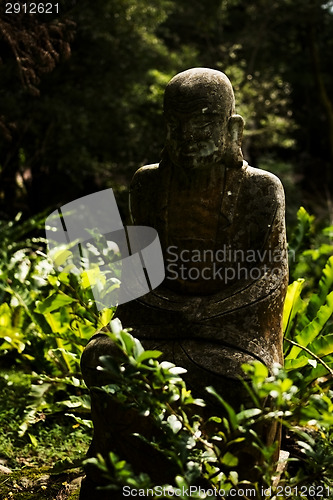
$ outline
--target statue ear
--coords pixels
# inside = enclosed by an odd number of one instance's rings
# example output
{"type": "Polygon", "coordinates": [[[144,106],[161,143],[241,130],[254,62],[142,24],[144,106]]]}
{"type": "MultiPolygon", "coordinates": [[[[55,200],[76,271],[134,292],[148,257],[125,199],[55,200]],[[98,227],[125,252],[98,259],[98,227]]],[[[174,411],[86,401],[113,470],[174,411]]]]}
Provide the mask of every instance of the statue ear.
{"type": "Polygon", "coordinates": [[[239,115],[236,114],[231,116],[228,120],[227,129],[228,127],[228,146],[227,144],[228,152],[228,162],[230,166],[235,168],[243,166],[243,155],[241,149],[244,125],[244,119],[239,115]]]}
{"type": "Polygon", "coordinates": [[[242,137],[243,137],[244,121],[241,115],[235,114],[230,117],[228,121],[228,132],[230,136],[232,142],[238,145],[238,147],[241,147],[242,137]]]}

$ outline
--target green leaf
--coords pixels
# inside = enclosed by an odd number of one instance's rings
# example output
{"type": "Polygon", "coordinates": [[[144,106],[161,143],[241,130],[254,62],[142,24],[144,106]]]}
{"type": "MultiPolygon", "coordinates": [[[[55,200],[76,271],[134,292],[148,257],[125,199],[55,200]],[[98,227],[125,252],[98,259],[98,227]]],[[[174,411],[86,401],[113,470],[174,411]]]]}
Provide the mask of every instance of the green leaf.
{"type": "Polygon", "coordinates": [[[304,279],[299,279],[288,286],[287,292],[284,305],[283,318],[283,332],[287,337],[293,325],[293,321],[303,302],[300,297],[301,292],[305,281],[304,279]]]}
{"type": "Polygon", "coordinates": [[[229,474],[229,478],[231,482],[234,486],[237,486],[239,481],[238,478],[238,473],[235,471],[231,471],[229,474]]]}
{"type": "Polygon", "coordinates": [[[227,412],[229,419],[229,421],[231,425],[233,430],[237,429],[238,425],[237,415],[233,408],[220,396],[212,386],[208,386],[210,387],[206,387],[206,391],[210,394],[216,397],[219,402],[220,402],[227,412]]]}
{"type": "Polygon", "coordinates": [[[133,337],[132,337],[134,341],[133,352],[134,357],[136,360],[137,362],[137,358],[141,356],[144,352],[144,349],[141,343],[137,338],[133,337]]]}
{"type": "Polygon", "coordinates": [[[81,275],[81,284],[84,289],[91,287],[92,287],[98,283],[99,281],[104,284],[106,283],[106,279],[104,275],[101,271],[99,267],[96,266],[83,272],[81,275]]]}
{"type": "Polygon", "coordinates": [[[122,346],[127,355],[129,356],[133,355],[133,352],[135,344],[134,337],[127,332],[123,330],[119,333],[119,335],[122,346]]]}
{"type": "Polygon", "coordinates": [[[72,417],[77,423],[86,427],[90,429],[93,429],[93,424],[92,420],[88,419],[83,419],[73,414],[67,413],[64,415],[72,417]]]}
{"type": "Polygon", "coordinates": [[[302,248],[308,236],[313,230],[314,217],[307,212],[304,207],[300,207],[297,213],[298,224],[293,234],[289,243],[289,248],[292,254],[296,255],[302,248]]]}
{"type": "MultiPolygon", "coordinates": [[[[316,368],[311,368],[308,373],[305,377],[304,380],[304,384],[305,386],[310,384],[315,380],[316,380],[321,377],[327,376],[327,370],[323,365],[318,363],[316,368]]],[[[333,362],[327,362],[327,364],[332,370],[333,368],[333,362]]]]}
{"type": "Polygon", "coordinates": [[[33,434],[29,433],[28,434],[28,435],[32,444],[34,448],[37,448],[38,447],[38,443],[37,439],[33,434]]]}
{"type": "Polygon", "coordinates": [[[222,421],[222,419],[221,418],[216,416],[213,416],[209,418],[208,421],[212,421],[217,423],[221,423],[222,421]]]}
{"type": "Polygon", "coordinates": [[[52,472],[56,474],[59,474],[70,469],[76,468],[81,466],[82,464],[82,459],[79,459],[73,460],[67,456],[66,458],[59,460],[55,462],[52,468],[52,472]]]}
{"type": "Polygon", "coordinates": [[[319,284],[319,290],[318,294],[312,293],[307,309],[307,315],[310,320],[314,318],[320,308],[326,301],[327,296],[333,288],[333,255],[328,260],[322,272],[322,275],[319,284]]]}
{"type": "Polygon", "coordinates": [[[228,466],[229,467],[234,467],[238,465],[238,458],[233,455],[232,453],[228,452],[226,452],[222,458],[221,461],[221,463],[228,466]]]}
{"type": "Polygon", "coordinates": [[[323,357],[330,354],[333,354],[333,334],[329,334],[316,340],[308,345],[308,349],[312,352],[319,357],[323,357]]]}
{"type": "MultiPolygon", "coordinates": [[[[306,347],[319,335],[320,335],[327,321],[329,320],[333,313],[333,291],[326,297],[326,304],[322,305],[319,310],[315,319],[310,322],[296,337],[296,342],[302,346],[306,347]]],[[[296,358],[301,351],[301,347],[293,346],[288,356],[289,359],[296,358]]]]}
{"type": "Polygon", "coordinates": [[[67,295],[63,293],[58,293],[53,293],[43,301],[38,303],[36,309],[35,307],[35,312],[42,314],[49,313],[76,301],[76,299],[67,295]]]}
{"type": "Polygon", "coordinates": [[[252,408],[241,411],[237,415],[238,422],[245,420],[250,419],[261,414],[262,412],[262,410],[258,408],[252,408]]]}
{"type": "Polygon", "coordinates": [[[269,373],[267,366],[263,364],[263,363],[259,361],[255,361],[252,365],[254,368],[254,377],[257,378],[264,380],[265,379],[268,377],[269,373]]]}
{"type": "Polygon", "coordinates": [[[0,323],[0,337],[5,341],[0,345],[0,350],[5,350],[11,348],[17,349],[18,352],[21,353],[25,350],[25,342],[24,344],[25,339],[24,334],[15,328],[2,327],[0,323]]]}
{"type": "Polygon", "coordinates": [[[69,273],[61,272],[62,273],[58,274],[58,277],[57,277],[60,282],[66,285],[70,284],[70,275],[69,273]]]}
{"type": "Polygon", "coordinates": [[[290,371],[292,370],[301,368],[307,365],[308,363],[309,358],[308,357],[303,355],[296,358],[290,358],[290,353],[285,359],[285,361],[284,366],[286,371],[290,371]]]}
{"type": "Polygon", "coordinates": [[[146,350],[141,353],[137,359],[137,363],[141,363],[146,360],[159,358],[162,354],[162,352],[157,350],[146,350]]]}
{"type": "Polygon", "coordinates": [[[114,309],[112,308],[105,308],[100,312],[98,320],[100,329],[101,328],[107,326],[111,321],[114,314],[114,309]]]}

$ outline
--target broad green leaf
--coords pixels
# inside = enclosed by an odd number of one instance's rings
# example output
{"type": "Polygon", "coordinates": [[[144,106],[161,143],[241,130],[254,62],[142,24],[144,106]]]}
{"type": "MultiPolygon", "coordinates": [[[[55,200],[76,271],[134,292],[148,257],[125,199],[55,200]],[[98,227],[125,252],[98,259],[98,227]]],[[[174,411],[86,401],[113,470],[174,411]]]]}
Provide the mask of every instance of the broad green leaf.
{"type": "Polygon", "coordinates": [[[54,287],[57,287],[59,285],[59,281],[58,276],[52,275],[48,275],[47,279],[50,284],[54,287]]]}
{"type": "Polygon", "coordinates": [[[100,328],[107,326],[111,321],[114,314],[114,309],[112,308],[104,308],[99,314],[98,322],[100,328]]]}
{"type": "Polygon", "coordinates": [[[285,360],[284,367],[286,371],[290,371],[292,370],[301,368],[307,365],[308,363],[309,358],[308,357],[303,355],[295,358],[291,358],[289,357],[290,355],[287,356],[285,360]]]}
{"type": "Polygon", "coordinates": [[[333,225],[329,226],[323,229],[323,234],[324,234],[330,237],[331,238],[333,238],[333,226],[331,226],[333,225]]]}
{"type": "Polygon", "coordinates": [[[289,378],[286,378],[282,381],[281,386],[281,391],[283,392],[287,392],[293,385],[293,380],[289,378]]]}
{"type": "Polygon", "coordinates": [[[59,347],[55,349],[52,349],[48,352],[52,353],[52,359],[58,359],[59,361],[63,360],[63,361],[67,367],[69,372],[73,371],[74,372],[78,370],[80,360],[78,359],[78,355],[70,351],[69,351],[62,347],[62,342],[58,339],[57,338],[57,342],[59,346],[59,347]]]}
{"type": "MultiPolygon", "coordinates": [[[[323,365],[318,363],[316,368],[311,367],[311,370],[309,367],[309,370],[304,379],[304,384],[311,384],[313,381],[318,379],[318,378],[326,376],[328,374],[327,370],[323,365]]],[[[333,369],[333,360],[330,362],[326,362],[327,365],[332,369],[333,369]]]]}
{"type": "Polygon", "coordinates": [[[79,322],[81,323],[78,323],[78,331],[80,335],[80,338],[83,339],[89,340],[96,332],[96,328],[89,322],[83,323],[84,322],[79,322]]]}
{"type": "Polygon", "coordinates": [[[76,301],[76,299],[67,295],[63,293],[58,293],[53,293],[43,301],[37,303],[37,307],[35,308],[35,312],[42,314],[49,313],[76,301]]]}
{"type": "Polygon", "coordinates": [[[310,299],[307,310],[307,315],[309,319],[313,319],[316,315],[319,309],[325,302],[327,296],[333,288],[333,255],[328,260],[322,272],[322,276],[319,283],[319,290],[318,294],[313,293],[310,299]]]}
{"type": "Polygon", "coordinates": [[[287,337],[293,324],[293,321],[303,302],[300,296],[303,286],[305,279],[299,279],[291,283],[288,287],[284,305],[283,318],[283,332],[287,337]]]}
{"type": "Polygon", "coordinates": [[[323,357],[330,354],[333,354],[333,334],[330,334],[315,340],[315,341],[308,345],[308,349],[319,357],[323,357]]]}
{"type": "Polygon", "coordinates": [[[254,367],[254,376],[257,378],[264,379],[268,377],[269,373],[267,366],[266,366],[262,363],[258,361],[255,361],[252,366],[254,367]]]}
{"type": "MultiPolygon", "coordinates": [[[[326,303],[320,307],[316,317],[296,336],[296,342],[302,346],[307,347],[317,337],[321,334],[323,328],[328,320],[329,320],[333,313],[333,291],[326,297],[326,303]]],[[[287,358],[295,358],[301,351],[301,347],[293,346],[287,358]]]]}

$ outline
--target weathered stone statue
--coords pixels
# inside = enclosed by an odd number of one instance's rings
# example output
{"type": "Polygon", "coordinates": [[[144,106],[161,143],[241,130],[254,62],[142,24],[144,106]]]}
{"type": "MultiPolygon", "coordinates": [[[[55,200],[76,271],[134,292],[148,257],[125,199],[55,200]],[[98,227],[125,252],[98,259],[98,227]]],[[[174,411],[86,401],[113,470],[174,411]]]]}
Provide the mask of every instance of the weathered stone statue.
{"type": "MultiPolygon", "coordinates": [[[[235,102],[231,83],[222,72],[203,68],[195,68],[176,75],[170,82],[165,90],[164,111],[166,126],[166,139],[161,162],[140,168],[134,176],[130,190],[130,208],[134,224],[149,226],[157,229],[164,254],[166,277],[161,286],[137,300],[120,306],[117,314],[124,326],[133,328],[132,334],[141,340],[145,348],[162,350],[164,358],[188,370],[184,377],[193,393],[206,399],[205,386],[212,385],[227,400],[236,407],[246,403],[247,396],[239,379],[243,375],[241,365],[258,359],[271,369],[274,362],[282,363],[282,312],[287,283],[287,259],[284,214],[284,193],[280,180],[270,173],[250,167],[243,159],[241,148],[243,118],[235,113],[235,102]]],[[[98,336],[89,343],[83,356],[82,371],[88,385],[95,385],[94,372],[99,356],[113,351],[109,339],[98,336]]],[[[92,446],[95,451],[105,450],[105,437],[97,429],[92,446]]],[[[268,442],[275,441],[277,430],[274,426],[263,431],[268,442]]]]}

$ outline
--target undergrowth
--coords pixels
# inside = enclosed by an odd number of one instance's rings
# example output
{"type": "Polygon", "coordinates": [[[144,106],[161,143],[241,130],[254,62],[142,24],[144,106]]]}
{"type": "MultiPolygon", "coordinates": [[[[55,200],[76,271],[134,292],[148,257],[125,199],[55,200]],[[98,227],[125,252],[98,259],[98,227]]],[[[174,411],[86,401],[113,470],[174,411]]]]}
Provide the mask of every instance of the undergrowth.
{"type": "MultiPolygon", "coordinates": [[[[269,374],[261,364],[244,368],[252,381],[248,388],[253,400],[253,408],[235,412],[210,388],[226,413],[225,418],[211,416],[216,425],[212,434],[207,433],[204,422],[187,410],[199,403],[187,389],[176,366],[161,366],[157,352],[144,352],[137,341],[115,321],[115,309],[96,310],[87,276],[55,271],[45,252],[45,240],[31,235],[42,227],[43,217],[21,223],[19,215],[13,222],[1,222],[0,265],[0,359],[3,368],[0,376],[1,408],[0,425],[1,461],[13,470],[28,466],[55,465],[59,472],[81,463],[80,456],[85,454],[91,435],[89,394],[82,380],[79,363],[84,347],[91,336],[98,331],[109,332],[109,322],[113,320],[113,337],[126,358],[117,364],[127,376],[120,380],[116,391],[105,388],[110,398],[120,396],[129,406],[134,404],[131,393],[142,390],[138,412],[146,412],[149,399],[150,416],[157,419],[164,432],[159,449],[177,463],[178,471],[170,488],[193,485],[199,476],[220,489],[240,488],[237,470],[237,456],[230,452],[229,444],[236,434],[241,441],[246,436],[263,454],[262,477],[264,486],[271,489],[274,473],[273,450],[264,447],[254,429],[260,420],[278,420],[285,428],[284,445],[290,447],[292,459],[279,483],[292,488],[284,498],[313,499],[309,487],[323,488],[322,498],[330,498],[332,485],[333,439],[332,429],[333,327],[333,227],[328,227],[318,232],[313,218],[303,208],[298,211],[298,223],[289,242],[290,283],[285,304],[284,324],[285,338],[285,368],[277,367],[273,374],[269,374]],[[150,377],[163,381],[166,393],[177,402],[170,412],[170,403],[149,393],[149,383],[143,391],[142,378],[149,372],[150,377]],[[223,453],[217,451],[215,441],[224,441],[223,453]],[[299,490],[306,484],[307,490],[299,490]]],[[[155,487],[147,475],[135,475],[130,465],[112,452],[109,457],[97,457],[88,461],[88,466],[97,467],[109,478],[110,486],[155,487]]],[[[115,369],[114,360],[103,359],[104,370],[115,369]]]]}

